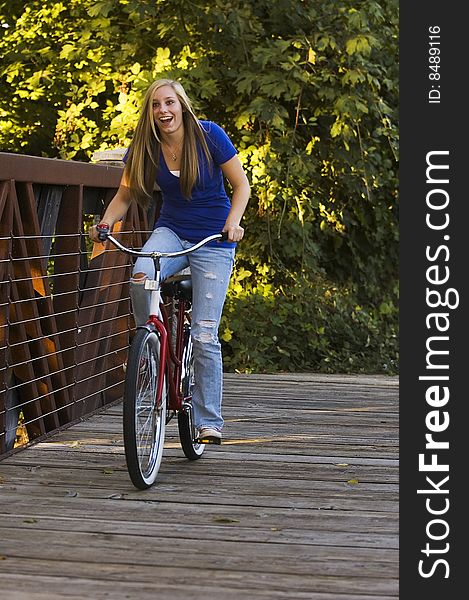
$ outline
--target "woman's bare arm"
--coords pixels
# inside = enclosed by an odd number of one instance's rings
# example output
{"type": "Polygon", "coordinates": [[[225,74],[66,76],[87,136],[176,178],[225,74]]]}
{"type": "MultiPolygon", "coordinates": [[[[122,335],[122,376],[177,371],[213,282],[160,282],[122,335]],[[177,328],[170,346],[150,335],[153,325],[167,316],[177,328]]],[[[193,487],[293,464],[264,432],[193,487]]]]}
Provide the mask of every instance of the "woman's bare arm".
{"type": "MultiPolygon", "coordinates": [[[[111,229],[115,223],[123,218],[126,214],[131,203],[131,198],[129,189],[126,184],[127,183],[124,172],[117,192],[110,202],[101,220],[101,222],[109,225],[111,229]]],[[[95,242],[99,242],[96,226],[92,226],[89,231],[89,237],[95,242]]]]}
{"type": "Polygon", "coordinates": [[[223,230],[228,232],[228,239],[231,241],[240,241],[244,235],[244,229],[240,224],[250,197],[250,186],[247,178],[238,156],[236,155],[221,165],[222,172],[229,182],[233,191],[231,202],[231,208],[225,223],[223,230]]]}

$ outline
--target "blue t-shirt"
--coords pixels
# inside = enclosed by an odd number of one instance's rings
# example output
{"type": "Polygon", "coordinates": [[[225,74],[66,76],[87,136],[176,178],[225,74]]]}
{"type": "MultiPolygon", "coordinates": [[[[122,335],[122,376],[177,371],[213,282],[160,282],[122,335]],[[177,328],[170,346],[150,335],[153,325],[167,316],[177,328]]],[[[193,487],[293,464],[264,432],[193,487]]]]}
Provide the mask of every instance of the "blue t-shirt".
{"type": "MultiPolygon", "coordinates": [[[[162,205],[160,214],[155,227],[167,227],[174,231],[179,237],[195,244],[206,237],[221,232],[229,212],[231,204],[224,186],[224,178],[220,165],[231,159],[237,152],[228,136],[222,128],[212,121],[200,121],[205,133],[207,143],[213,162],[211,169],[203,152],[199,147],[199,167],[200,175],[193,189],[190,199],[184,197],[181,190],[179,177],[172,174],[169,169],[161,151],[159,165],[156,175],[156,181],[162,193],[162,205]]],[[[234,247],[237,243],[229,242],[212,242],[211,245],[219,245],[227,247],[234,247]]]]}

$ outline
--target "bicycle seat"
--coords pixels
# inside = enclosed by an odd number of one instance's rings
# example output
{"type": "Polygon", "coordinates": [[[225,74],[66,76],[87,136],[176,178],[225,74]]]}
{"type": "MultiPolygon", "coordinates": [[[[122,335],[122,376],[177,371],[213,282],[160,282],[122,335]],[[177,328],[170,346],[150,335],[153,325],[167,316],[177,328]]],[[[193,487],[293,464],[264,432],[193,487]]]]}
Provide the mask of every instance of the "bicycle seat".
{"type": "Polygon", "coordinates": [[[161,284],[161,290],[163,295],[169,298],[172,298],[188,300],[192,300],[192,282],[190,274],[183,274],[179,275],[175,275],[168,278],[161,284]]]}

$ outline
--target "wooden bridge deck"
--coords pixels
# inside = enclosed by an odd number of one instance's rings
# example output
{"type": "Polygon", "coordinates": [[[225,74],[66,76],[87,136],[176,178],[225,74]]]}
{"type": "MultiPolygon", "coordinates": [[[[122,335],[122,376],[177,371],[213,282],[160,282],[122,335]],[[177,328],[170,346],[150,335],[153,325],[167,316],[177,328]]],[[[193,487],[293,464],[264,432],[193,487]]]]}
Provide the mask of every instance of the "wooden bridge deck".
{"type": "Polygon", "coordinates": [[[220,447],[209,447],[201,461],[189,462],[184,458],[178,442],[176,425],[171,421],[158,483],[146,492],[135,490],[128,479],[122,445],[121,409],[118,405],[35,446],[26,449],[0,462],[0,590],[8,600],[85,599],[180,600],[190,598],[210,600],[304,599],[319,600],[365,600],[398,598],[398,378],[379,376],[331,376],[315,374],[249,375],[226,375],[224,407],[226,442],[220,447]]]}

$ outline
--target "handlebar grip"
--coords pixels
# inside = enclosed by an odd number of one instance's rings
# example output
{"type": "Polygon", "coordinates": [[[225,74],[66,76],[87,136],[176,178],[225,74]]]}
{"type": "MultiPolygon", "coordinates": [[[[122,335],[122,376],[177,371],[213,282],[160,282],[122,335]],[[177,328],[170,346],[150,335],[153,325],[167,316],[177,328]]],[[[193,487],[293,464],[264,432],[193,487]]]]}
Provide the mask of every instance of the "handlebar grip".
{"type": "Polygon", "coordinates": [[[96,227],[98,234],[98,239],[103,242],[107,239],[107,237],[109,234],[110,228],[108,224],[104,223],[99,223],[96,227]]]}
{"type": "Polygon", "coordinates": [[[219,241],[227,241],[228,239],[228,233],[227,231],[223,231],[222,233],[221,231],[221,236],[222,236],[219,241]]]}

